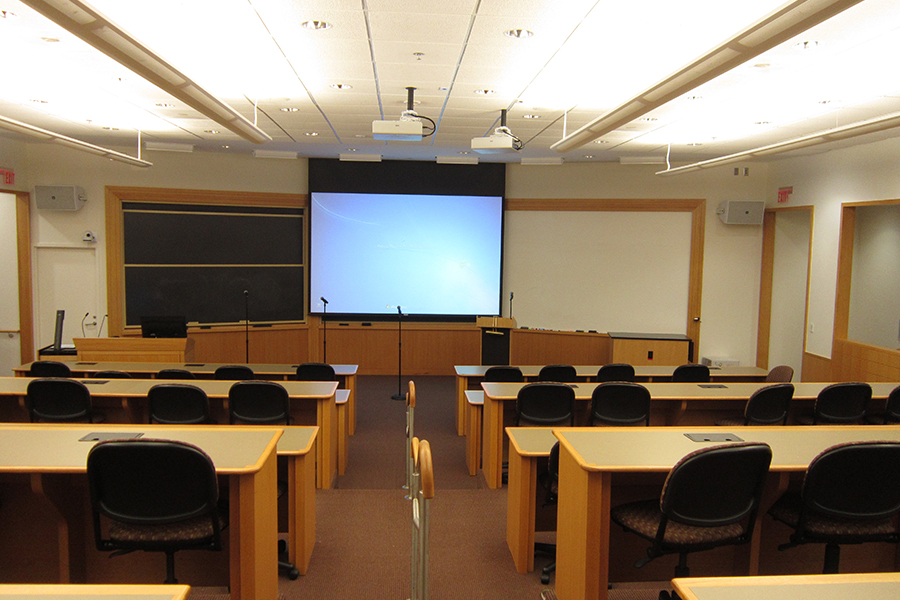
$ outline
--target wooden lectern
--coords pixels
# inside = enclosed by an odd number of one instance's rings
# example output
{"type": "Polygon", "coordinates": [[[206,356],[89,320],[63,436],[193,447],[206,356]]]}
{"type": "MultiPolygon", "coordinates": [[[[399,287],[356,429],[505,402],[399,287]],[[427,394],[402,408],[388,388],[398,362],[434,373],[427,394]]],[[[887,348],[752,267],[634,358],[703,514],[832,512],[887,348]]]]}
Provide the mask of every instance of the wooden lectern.
{"type": "Polygon", "coordinates": [[[156,338],[123,337],[119,338],[77,338],[73,340],[79,362],[141,362],[186,363],[194,360],[194,340],[190,338],[156,338]]]}
{"type": "Polygon", "coordinates": [[[481,365],[509,365],[510,341],[510,330],[516,328],[516,322],[514,318],[492,317],[476,317],[476,324],[481,330],[481,365]]]}

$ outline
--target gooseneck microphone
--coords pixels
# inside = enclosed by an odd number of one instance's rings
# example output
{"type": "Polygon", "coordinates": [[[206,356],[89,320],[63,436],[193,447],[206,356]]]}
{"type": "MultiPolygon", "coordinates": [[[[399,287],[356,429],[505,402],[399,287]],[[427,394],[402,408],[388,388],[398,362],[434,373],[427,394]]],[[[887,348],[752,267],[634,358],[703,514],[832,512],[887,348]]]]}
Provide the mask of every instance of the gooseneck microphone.
{"type": "Polygon", "coordinates": [[[85,321],[89,315],[89,312],[86,312],[81,322],[82,337],[87,337],[85,336],[85,332],[84,325],[85,321]]]}
{"type": "Polygon", "coordinates": [[[327,305],[329,303],[324,297],[320,297],[320,300],[324,303],[322,304],[327,305]]]}

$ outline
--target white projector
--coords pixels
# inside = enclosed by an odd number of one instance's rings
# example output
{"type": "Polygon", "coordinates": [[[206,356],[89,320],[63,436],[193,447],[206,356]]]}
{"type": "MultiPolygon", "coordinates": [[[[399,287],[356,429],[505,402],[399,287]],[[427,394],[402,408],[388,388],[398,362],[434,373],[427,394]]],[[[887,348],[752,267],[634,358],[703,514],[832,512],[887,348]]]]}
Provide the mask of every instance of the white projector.
{"type": "Polygon", "coordinates": [[[378,140],[397,141],[421,141],[423,134],[423,127],[420,120],[402,119],[395,121],[376,120],[372,122],[372,131],[374,139],[378,140]]]}
{"type": "Polygon", "coordinates": [[[505,153],[516,151],[516,138],[510,136],[505,134],[495,134],[487,137],[475,138],[471,139],[471,149],[476,152],[482,154],[505,153]]]}

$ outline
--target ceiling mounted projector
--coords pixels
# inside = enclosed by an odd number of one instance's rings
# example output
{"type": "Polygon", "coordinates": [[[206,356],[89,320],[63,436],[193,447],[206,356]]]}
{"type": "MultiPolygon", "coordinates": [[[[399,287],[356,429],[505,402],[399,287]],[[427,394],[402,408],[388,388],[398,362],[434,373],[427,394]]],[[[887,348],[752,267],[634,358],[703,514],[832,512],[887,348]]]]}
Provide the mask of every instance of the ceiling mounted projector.
{"type": "Polygon", "coordinates": [[[382,120],[373,121],[372,126],[373,138],[377,140],[390,141],[420,141],[424,137],[432,135],[435,129],[435,124],[433,120],[427,117],[418,115],[413,109],[414,103],[414,87],[407,87],[408,94],[407,107],[401,114],[400,120],[396,121],[382,120]],[[431,123],[430,131],[425,131],[423,124],[423,119],[431,123]]]}
{"type": "Polygon", "coordinates": [[[519,151],[524,145],[520,139],[514,135],[506,125],[506,115],[507,111],[504,108],[501,112],[501,126],[496,128],[493,134],[487,137],[475,138],[471,139],[471,149],[477,153],[486,154],[495,154],[519,151]]]}

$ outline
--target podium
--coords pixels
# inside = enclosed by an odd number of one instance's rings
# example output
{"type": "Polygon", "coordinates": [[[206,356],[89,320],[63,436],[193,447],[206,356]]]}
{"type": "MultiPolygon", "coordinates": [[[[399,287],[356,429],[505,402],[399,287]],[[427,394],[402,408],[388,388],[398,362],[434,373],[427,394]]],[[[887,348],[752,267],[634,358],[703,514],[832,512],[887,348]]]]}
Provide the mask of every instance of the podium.
{"type": "Polygon", "coordinates": [[[510,347],[510,330],[516,328],[516,322],[514,318],[492,317],[476,317],[476,324],[481,330],[481,365],[509,365],[510,347]]]}
{"type": "Polygon", "coordinates": [[[123,337],[119,338],[77,338],[73,340],[76,350],[78,362],[141,362],[186,363],[194,360],[194,340],[190,338],[156,338],[123,337]]]}

